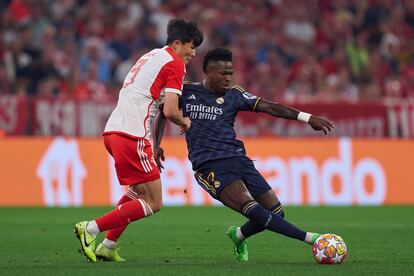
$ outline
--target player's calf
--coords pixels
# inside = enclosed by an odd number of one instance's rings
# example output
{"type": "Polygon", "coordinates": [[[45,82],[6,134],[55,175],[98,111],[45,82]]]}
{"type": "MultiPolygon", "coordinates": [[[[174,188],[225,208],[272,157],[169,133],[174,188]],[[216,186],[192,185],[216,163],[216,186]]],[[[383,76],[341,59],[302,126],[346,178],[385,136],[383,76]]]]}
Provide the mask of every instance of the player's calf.
{"type": "MultiPolygon", "coordinates": [[[[254,235],[263,231],[266,229],[264,225],[261,225],[252,220],[249,219],[245,224],[240,227],[240,239],[244,239],[254,235]]],[[[279,201],[278,203],[270,208],[269,209],[271,212],[284,218],[284,211],[283,207],[279,201]]]]}
{"type": "MultiPolygon", "coordinates": [[[[115,248],[115,246],[118,239],[122,234],[124,232],[128,225],[124,225],[119,227],[111,229],[106,233],[104,241],[105,243],[105,241],[111,245],[111,242],[115,248]]],[[[137,193],[135,193],[131,187],[130,187],[126,193],[121,197],[116,206],[119,206],[125,203],[129,202],[133,200],[137,200],[139,199],[137,193]]]]}
{"type": "Polygon", "coordinates": [[[252,220],[256,223],[262,226],[271,231],[279,233],[286,236],[310,243],[312,243],[314,237],[314,233],[306,232],[289,223],[280,216],[272,213],[264,208],[259,204],[255,201],[249,201],[242,207],[242,213],[247,217],[252,220]]]}
{"type": "Polygon", "coordinates": [[[142,198],[137,200],[133,200],[118,206],[112,211],[100,217],[95,220],[97,227],[98,225],[97,231],[102,232],[107,230],[116,228],[130,223],[145,217],[152,216],[153,212],[150,206],[142,198]]]}

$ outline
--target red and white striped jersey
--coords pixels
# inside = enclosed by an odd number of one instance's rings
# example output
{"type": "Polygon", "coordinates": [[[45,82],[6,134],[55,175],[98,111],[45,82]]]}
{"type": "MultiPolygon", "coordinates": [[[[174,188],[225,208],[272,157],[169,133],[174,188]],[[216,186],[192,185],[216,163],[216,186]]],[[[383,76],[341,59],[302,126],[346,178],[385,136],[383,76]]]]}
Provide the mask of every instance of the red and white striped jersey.
{"type": "Polygon", "coordinates": [[[142,56],[131,69],[125,78],[123,86],[120,91],[117,105],[109,118],[103,134],[115,133],[124,134],[137,138],[143,138],[148,139],[151,134],[150,128],[153,120],[164,97],[165,93],[175,93],[181,95],[182,91],[182,85],[185,74],[185,66],[183,61],[167,46],[160,49],[155,49],[142,56]]]}

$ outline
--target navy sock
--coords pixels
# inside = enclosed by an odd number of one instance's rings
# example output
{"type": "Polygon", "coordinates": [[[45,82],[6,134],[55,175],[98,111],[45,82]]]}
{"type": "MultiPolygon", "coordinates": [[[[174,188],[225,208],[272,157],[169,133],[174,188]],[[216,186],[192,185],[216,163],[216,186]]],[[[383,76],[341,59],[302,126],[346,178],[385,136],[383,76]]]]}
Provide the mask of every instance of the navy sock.
{"type": "MultiPolygon", "coordinates": [[[[265,230],[266,229],[264,225],[260,225],[254,222],[253,220],[249,219],[245,224],[240,227],[240,229],[244,237],[247,238],[265,230]]],[[[285,214],[284,213],[283,207],[280,202],[274,206],[270,208],[271,212],[280,216],[284,219],[285,214]]]]}
{"type": "Polygon", "coordinates": [[[259,204],[255,201],[249,201],[244,207],[242,212],[245,216],[252,220],[257,224],[262,226],[271,231],[293,238],[304,241],[306,236],[306,232],[289,223],[282,217],[276,214],[274,214],[264,208],[259,204]]]}

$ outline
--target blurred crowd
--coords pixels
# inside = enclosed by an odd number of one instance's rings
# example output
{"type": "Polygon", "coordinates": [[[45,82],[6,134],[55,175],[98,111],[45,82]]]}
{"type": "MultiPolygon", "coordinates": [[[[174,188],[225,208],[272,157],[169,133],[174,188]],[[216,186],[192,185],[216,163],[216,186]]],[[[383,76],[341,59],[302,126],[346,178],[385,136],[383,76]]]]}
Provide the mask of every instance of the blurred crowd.
{"type": "Polygon", "coordinates": [[[197,56],[187,67],[187,80],[200,81],[204,77],[201,68],[203,55],[209,48],[225,46],[232,49],[235,70],[234,81],[248,90],[269,100],[291,102],[375,101],[387,99],[414,98],[414,0],[254,0],[199,0],[195,1],[175,0],[0,0],[0,95],[7,94],[85,99],[100,101],[115,98],[127,72],[142,54],[156,47],[163,47],[166,39],[166,27],[169,19],[178,17],[197,21],[204,33],[206,39],[197,51],[197,56]]]}

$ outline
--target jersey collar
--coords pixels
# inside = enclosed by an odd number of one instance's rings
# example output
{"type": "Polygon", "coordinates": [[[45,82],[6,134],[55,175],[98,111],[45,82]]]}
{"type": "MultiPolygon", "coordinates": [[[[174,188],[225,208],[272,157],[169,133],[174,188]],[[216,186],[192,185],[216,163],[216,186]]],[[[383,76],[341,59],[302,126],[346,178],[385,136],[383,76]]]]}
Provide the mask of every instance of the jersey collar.
{"type": "Polygon", "coordinates": [[[211,90],[207,89],[205,85],[205,79],[201,82],[201,86],[202,86],[204,90],[213,95],[217,97],[224,97],[224,96],[231,88],[227,90],[223,93],[216,92],[211,90]]]}
{"type": "Polygon", "coordinates": [[[164,46],[163,49],[164,49],[175,59],[177,59],[181,61],[183,60],[175,53],[173,51],[168,45],[164,46]]]}

